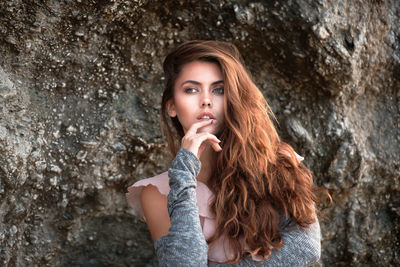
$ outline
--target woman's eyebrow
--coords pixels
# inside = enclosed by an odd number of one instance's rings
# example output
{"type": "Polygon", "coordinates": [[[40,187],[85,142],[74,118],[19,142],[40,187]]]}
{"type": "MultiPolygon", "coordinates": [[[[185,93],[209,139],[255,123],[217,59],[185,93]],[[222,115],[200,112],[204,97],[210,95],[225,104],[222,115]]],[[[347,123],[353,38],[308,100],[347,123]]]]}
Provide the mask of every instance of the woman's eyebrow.
{"type": "MultiPolygon", "coordinates": [[[[199,85],[201,85],[201,83],[197,81],[192,80],[188,80],[184,82],[180,85],[182,86],[187,83],[191,83],[199,85]]],[[[223,80],[219,80],[214,82],[210,85],[213,85],[223,83],[223,80]]]]}

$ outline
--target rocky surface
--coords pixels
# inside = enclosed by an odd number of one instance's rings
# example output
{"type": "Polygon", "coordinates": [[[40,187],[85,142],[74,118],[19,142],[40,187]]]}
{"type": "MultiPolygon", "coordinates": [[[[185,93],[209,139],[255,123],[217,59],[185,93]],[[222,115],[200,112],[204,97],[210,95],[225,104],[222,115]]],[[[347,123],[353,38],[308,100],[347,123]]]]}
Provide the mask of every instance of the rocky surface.
{"type": "Polygon", "coordinates": [[[163,79],[161,66],[163,58],[172,47],[188,39],[219,39],[233,42],[242,52],[248,68],[278,117],[280,134],[305,158],[305,164],[312,170],[317,184],[328,188],[334,199],[333,206],[320,206],[325,219],[321,222],[323,237],[323,253],[319,266],[344,265],[395,266],[400,264],[400,208],[400,115],[400,2],[395,0],[334,0],[250,1],[243,0],[193,1],[108,0],[104,1],[87,0],[41,1],[4,0],[0,2],[0,266],[157,266],[150,236],[144,223],[136,218],[123,198],[127,187],[135,181],[165,171],[171,161],[158,125],[163,79]]]}

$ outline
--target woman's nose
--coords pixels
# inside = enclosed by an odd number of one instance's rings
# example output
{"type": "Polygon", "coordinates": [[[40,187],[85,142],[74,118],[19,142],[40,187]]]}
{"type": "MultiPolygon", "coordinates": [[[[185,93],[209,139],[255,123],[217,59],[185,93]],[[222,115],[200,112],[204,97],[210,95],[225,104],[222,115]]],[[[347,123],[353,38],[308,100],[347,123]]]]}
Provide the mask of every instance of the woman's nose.
{"type": "Polygon", "coordinates": [[[211,100],[211,99],[207,97],[206,97],[202,99],[202,107],[208,106],[211,107],[211,103],[212,105],[211,100]]]}

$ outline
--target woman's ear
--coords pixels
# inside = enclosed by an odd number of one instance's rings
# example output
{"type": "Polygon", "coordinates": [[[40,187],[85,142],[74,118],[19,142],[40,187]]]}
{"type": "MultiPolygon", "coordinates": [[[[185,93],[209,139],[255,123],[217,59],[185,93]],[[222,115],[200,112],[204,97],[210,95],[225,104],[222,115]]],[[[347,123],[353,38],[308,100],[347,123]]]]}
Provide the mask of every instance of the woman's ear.
{"type": "Polygon", "coordinates": [[[169,116],[171,117],[175,117],[177,116],[174,103],[173,104],[173,99],[171,99],[167,101],[167,111],[169,116]]]}

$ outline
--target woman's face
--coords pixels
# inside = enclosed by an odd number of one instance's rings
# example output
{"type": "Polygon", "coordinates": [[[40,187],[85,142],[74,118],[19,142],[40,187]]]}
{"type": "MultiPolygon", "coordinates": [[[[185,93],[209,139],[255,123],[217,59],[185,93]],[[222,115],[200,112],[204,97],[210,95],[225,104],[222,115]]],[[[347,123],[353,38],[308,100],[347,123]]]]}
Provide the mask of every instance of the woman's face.
{"type": "Polygon", "coordinates": [[[168,113],[170,117],[177,117],[183,127],[185,135],[192,124],[201,120],[208,119],[204,116],[208,116],[216,120],[216,123],[200,128],[197,132],[208,132],[216,135],[221,129],[224,117],[224,89],[223,76],[218,65],[214,63],[202,61],[194,61],[184,65],[175,82],[174,89],[174,94],[172,99],[168,101],[167,106],[168,113]]]}

